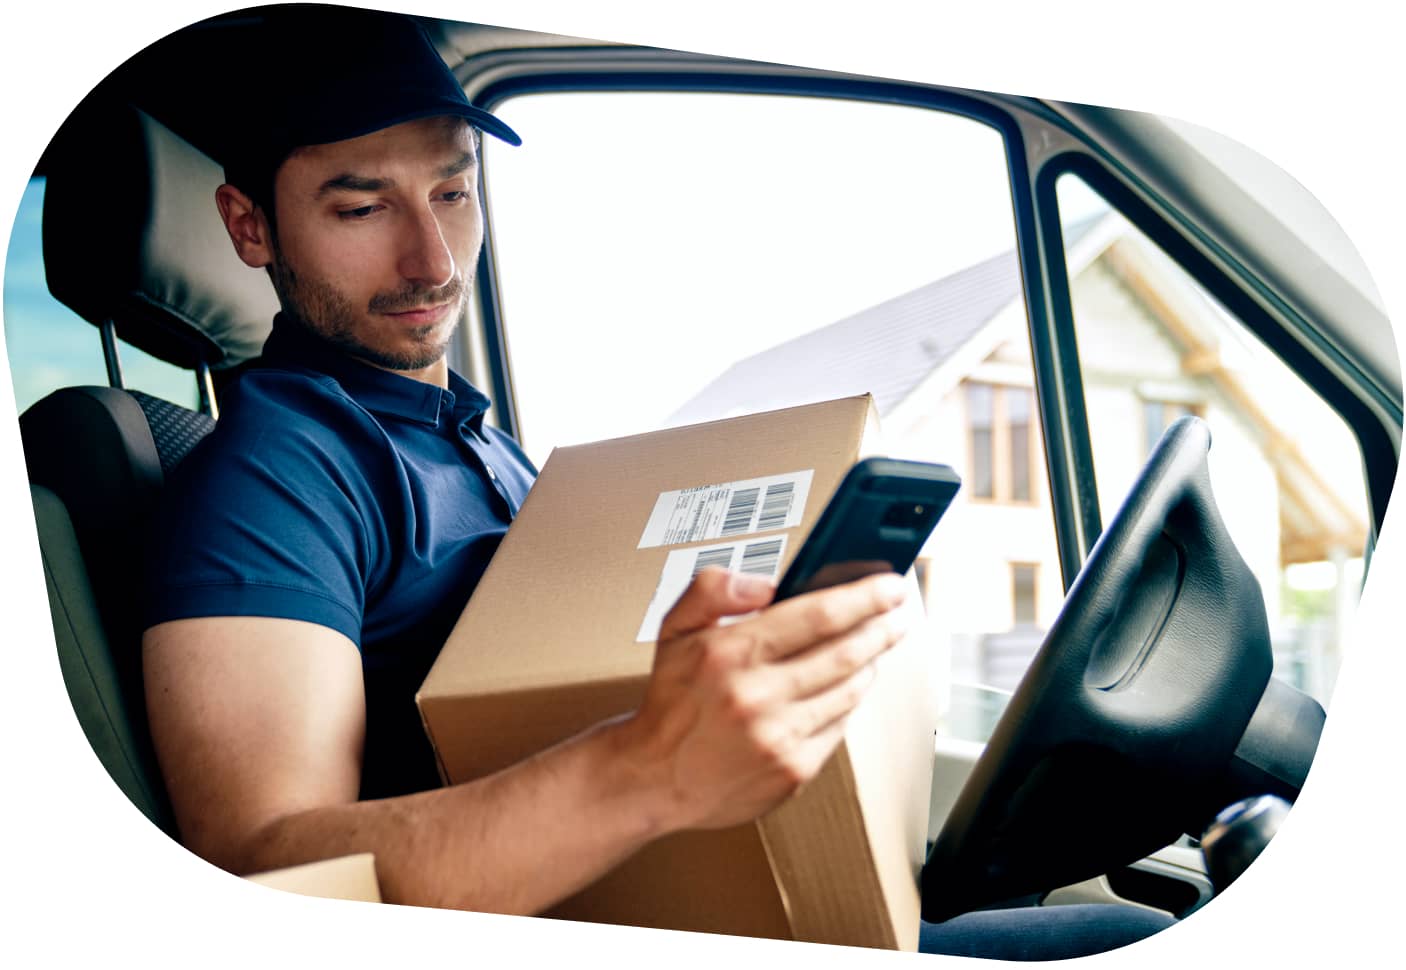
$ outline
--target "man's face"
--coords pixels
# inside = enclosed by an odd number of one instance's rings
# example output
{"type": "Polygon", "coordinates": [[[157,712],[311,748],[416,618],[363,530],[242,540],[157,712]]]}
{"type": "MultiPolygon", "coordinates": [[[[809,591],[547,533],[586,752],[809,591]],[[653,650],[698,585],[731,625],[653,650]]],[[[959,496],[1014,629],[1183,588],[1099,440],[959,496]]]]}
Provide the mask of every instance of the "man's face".
{"type": "Polygon", "coordinates": [[[477,160],[472,130],[459,119],[434,118],[409,122],[354,139],[299,149],[282,164],[275,176],[276,235],[271,272],[282,306],[315,334],[375,366],[431,380],[461,314],[484,232],[476,194],[477,160]]]}

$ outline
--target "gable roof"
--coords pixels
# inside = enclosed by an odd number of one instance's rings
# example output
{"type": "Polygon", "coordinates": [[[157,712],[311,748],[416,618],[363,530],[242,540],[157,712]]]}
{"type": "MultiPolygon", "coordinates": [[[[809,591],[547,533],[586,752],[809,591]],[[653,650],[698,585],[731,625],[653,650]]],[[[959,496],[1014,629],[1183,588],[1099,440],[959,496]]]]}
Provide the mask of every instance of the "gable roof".
{"type": "MultiPolygon", "coordinates": [[[[938,368],[977,335],[1003,309],[1021,297],[1021,277],[1014,249],[987,259],[867,309],[736,362],[675,411],[665,423],[680,425],[866,393],[873,395],[881,417],[890,413],[938,368]]],[[[1066,246],[1074,246],[1103,216],[1093,216],[1066,228],[1066,246]]]]}
{"type": "Polygon", "coordinates": [[[671,415],[669,424],[693,423],[719,417],[718,410],[724,405],[730,414],[761,411],[871,392],[882,415],[887,413],[968,340],[1003,307],[1020,295],[1020,279],[1014,251],[1009,251],[735,363],[671,415]]]}

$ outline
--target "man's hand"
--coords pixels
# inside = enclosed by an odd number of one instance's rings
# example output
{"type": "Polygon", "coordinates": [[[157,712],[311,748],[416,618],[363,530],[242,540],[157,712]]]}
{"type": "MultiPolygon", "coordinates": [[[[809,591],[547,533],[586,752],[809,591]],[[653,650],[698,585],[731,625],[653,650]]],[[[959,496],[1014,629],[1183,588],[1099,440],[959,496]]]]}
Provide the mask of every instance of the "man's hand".
{"type": "Polygon", "coordinates": [[[151,730],[184,840],[198,854],[234,872],[258,871],[356,852],[374,852],[382,894],[389,901],[509,913],[536,913],[585,886],[651,840],[681,828],[720,827],[752,820],[817,773],[842,735],[844,721],[872,677],[871,662],[902,635],[902,621],[892,610],[904,599],[901,581],[891,574],[794,598],[725,626],[718,619],[761,609],[771,600],[774,588],[719,571],[702,573],[666,618],[644,702],[635,714],[605,723],[494,775],[451,787],[373,801],[356,801],[366,717],[356,645],[329,629],[295,621],[254,617],[217,617],[172,621],[146,631],[144,663],[151,730]]]}
{"type": "Polygon", "coordinates": [[[790,599],[727,626],[719,619],[764,608],[775,593],[771,582],[711,568],[699,574],[664,620],[647,694],[637,714],[620,725],[626,742],[622,751],[660,791],[664,828],[714,828],[746,822],[775,806],[818,773],[843,735],[846,719],[873,680],[873,661],[902,637],[907,627],[897,608],[907,592],[901,577],[888,573],[790,599]]]}

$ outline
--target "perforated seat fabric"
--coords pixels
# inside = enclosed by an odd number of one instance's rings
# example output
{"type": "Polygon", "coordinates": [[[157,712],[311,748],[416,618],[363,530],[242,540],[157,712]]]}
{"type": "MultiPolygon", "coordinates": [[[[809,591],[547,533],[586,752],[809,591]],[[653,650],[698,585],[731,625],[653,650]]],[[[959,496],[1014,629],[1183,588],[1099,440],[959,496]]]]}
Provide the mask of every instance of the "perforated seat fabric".
{"type": "Polygon", "coordinates": [[[129,391],[145,415],[164,475],[169,476],[176,466],[203,437],[213,429],[215,421],[207,415],[184,408],[140,391],[129,391]]]}

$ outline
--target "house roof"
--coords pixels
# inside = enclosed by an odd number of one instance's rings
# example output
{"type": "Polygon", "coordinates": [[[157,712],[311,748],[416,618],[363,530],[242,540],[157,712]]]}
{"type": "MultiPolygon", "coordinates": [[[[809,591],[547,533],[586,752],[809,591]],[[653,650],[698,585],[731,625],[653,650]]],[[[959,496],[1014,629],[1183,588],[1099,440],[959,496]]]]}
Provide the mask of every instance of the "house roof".
{"type": "Polygon", "coordinates": [[[976,334],[1001,309],[1020,295],[1020,278],[1014,251],[1009,251],[735,363],[671,415],[669,424],[683,424],[714,419],[723,408],[730,414],[768,410],[821,400],[871,392],[882,415],[888,413],[934,370],[976,334]]]}
{"type": "MultiPolygon", "coordinates": [[[[881,417],[890,413],[938,368],[978,334],[1002,310],[1021,296],[1021,277],[1014,249],[987,259],[874,306],[734,363],[668,418],[668,425],[680,425],[865,393],[873,394],[881,417]]],[[[1066,229],[1066,246],[1073,246],[1103,217],[1094,215],[1066,229]]]]}
{"type": "MultiPolygon", "coordinates": [[[[679,425],[865,393],[872,394],[882,417],[892,413],[937,370],[992,325],[998,314],[1020,298],[1021,284],[1015,251],[1007,251],[838,321],[744,359],[732,365],[671,415],[667,424],[679,425]]],[[[1335,548],[1357,548],[1366,529],[1360,514],[1315,472],[1310,461],[1284,438],[1255,403],[1240,377],[1207,360],[1219,361],[1200,341],[1188,337],[1190,321],[1150,297],[1162,289],[1153,276],[1117,254],[1131,252],[1125,245],[1107,259],[1110,244],[1122,234],[1118,219],[1096,214],[1065,229],[1065,243],[1075,270],[1099,255],[1163,326],[1186,358],[1199,363],[1189,370],[1219,389],[1258,430],[1281,487],[1281,557],[1285,563],[1324,558],[1335,548]]]]}

